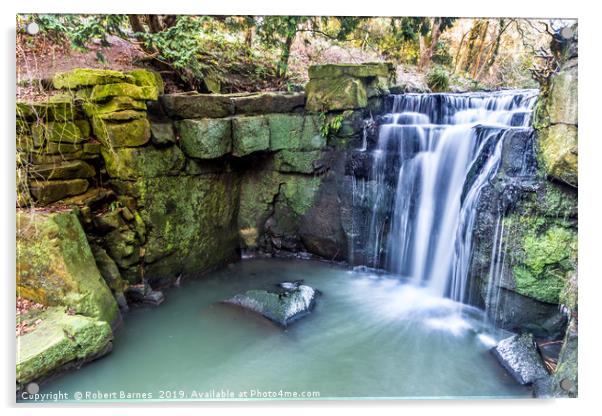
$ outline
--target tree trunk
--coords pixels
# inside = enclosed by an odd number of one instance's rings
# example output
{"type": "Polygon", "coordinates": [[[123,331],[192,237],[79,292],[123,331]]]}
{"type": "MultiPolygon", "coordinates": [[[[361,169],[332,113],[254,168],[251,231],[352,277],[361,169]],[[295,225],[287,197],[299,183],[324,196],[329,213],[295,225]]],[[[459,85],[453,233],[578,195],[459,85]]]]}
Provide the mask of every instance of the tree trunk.
{"type": "Polygon", "coordinates": [[[441,34],[441,26],[442,22],[437,18],[435,18],[432,24],[430,46],[426,47],[421,56],[419,66],[422,69],[427,69],[430,65],[432,60],[432,56],[435,49],[437,45],[439,38],[441,34]]]}
{"type": "Polygon", "coordinates": [[[481,70],[477,76],[477,79],[481,79],[484,74],[488,72],[495,62],[499,53],[502,36],[506,29],[510,24],[505,24],[505,19],[500,19],[498,33],[495,40],[490,53],[486,62],[481,70]]]}
{"type": "Polygon", "coordinates": [[[278,64],[277,71],[278,71],[277,76],[281,79],[285,79],[288,69],[288,63],[290,55],[290,51],[293,43],[296,36],[296,32],[293,34],[287,36],[281,52],[280,60],[278,64]]]}
{"type": "Polygon", "coordinates": [[[488,31],[489,25],[489,21],[487,20],[484,25],[483,29],[480,35],[480,43],[478,51],[476,55],[476,61],[473,66],[472,77],[475,78],[478,72],[478,70],[481,64],[484,47],[488,31]]]}
{"type": "Polygon", "coordinates": [[[137,33],[141,33],[145,32],[144,26],[143,26],[141,18],[141,15],[128,15],[129,21],[132,28],[133,32],[137,33]]]}

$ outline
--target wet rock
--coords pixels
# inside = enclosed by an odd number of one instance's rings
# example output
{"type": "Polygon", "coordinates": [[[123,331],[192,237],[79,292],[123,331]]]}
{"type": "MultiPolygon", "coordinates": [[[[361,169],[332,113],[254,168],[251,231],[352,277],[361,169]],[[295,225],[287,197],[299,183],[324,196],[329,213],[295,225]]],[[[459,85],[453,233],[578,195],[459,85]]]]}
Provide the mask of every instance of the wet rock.
{"type": "Polygon", "coordinates": [[[141,284],[139,285],[129,286],[125,293],[125,295],[129,302],[136,304],[148,305],[153,306],[158,306],[164,302],[165,298],[162,292],[156,290],[152,290],[150,286],[145,284],[141,284]]]}
{"type": "Polygon", "coordinates": [[[275,154],[274,161],[275,169],[281,172],[292,172],[309,174],[326,169],[325,164],[321,161],[322,151],[307,151],[303,152],[299,151],[293,151],[283,150],[275,154]]]}
{"type": "Polygon", "coordinates": [[[238,294],[231,298],[223,302],[236,305],[260,314],[280,326],[285,328],[296,320],[310,313],[315,304],[316,297],[318,292],[310,286],[304,285],[298,280],[297,282],[284,282],[279,284],[277,289],[272,291],[264,290],[250,290],[242,294],[238,294]]]}
{"type": "Polygon", "coordinates": [[[534,383],[541,380],[540,384],[545,380],[550,378],[538,351],[532,335],[528,333],[520,335],[515,335],[499,342],[497,346],[491,350],[501,364],[518,383],[525,385],[534,383]]]}

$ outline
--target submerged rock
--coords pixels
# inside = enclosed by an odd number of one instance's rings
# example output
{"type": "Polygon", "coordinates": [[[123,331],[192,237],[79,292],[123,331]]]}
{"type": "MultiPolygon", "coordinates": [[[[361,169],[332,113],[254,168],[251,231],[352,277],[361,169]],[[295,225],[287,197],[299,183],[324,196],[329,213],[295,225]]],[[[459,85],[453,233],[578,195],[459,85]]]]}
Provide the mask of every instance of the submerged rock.
{"type": "Polygon", "coordinates": [[[523,385],[534,384],[540,389],[549,384],[549,375],[544,365],[533,338],[533,334],[525,333],[521,335],[515,335],[500,341],[492,351],[501,364],[512,376],[516,381],[523,385]]]}
{"type": "Polygon", "coordinates": [[[284,282],[277,285],[278,289],[273,291],[263,290],[250,290],[242,294],[238,294],[231,298],[224,301],[224,303],[234,304],[258,313],[277,324],[285,328],[294,321],[310,313],[314,306],[316,297],[319,292],[312,287],[302,284],[302,280],[293,282],[284,282]]]}

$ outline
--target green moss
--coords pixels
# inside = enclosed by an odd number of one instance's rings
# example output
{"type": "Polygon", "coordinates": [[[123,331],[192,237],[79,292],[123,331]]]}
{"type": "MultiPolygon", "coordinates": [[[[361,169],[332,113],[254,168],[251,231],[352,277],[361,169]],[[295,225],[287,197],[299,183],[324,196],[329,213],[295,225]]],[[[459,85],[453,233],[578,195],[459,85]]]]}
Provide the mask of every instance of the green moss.
{"type": "Polygon", "coordinates": [[[63,179],[84,178],[88,178],[95,175],[95,170],[92,166],[85,162],[80,160],[76,160],[74,161],[67,161],[60,164],[38,165],[33,165],[29,170],[30,175],[37,178],[50,179],[63,179]]]}
{"type": "Polygon", "coordinates": [[[116,83],[114,84],[97,85],[93,87],[90,96],[90,100],[96,102],[105,101],[110,98],[120,96],[125,96],[137,100],[158,100],[158,93],[156,87],[150,86],[138,86],[133,84],[123,83],[116,83]]]}
{"type": "Polygon", "coordinates": [[[235,257],[238,244],[236,221],[238,209],[239,179],[235,174],[165,177],[142,179],[133,184],[132,192],[138,195],[139,211],[147,230],[144,259],[146,276],[156,278],[174,278],[181,273],[195,275],[230,260],[235,257]]]}
{"type": "Polygon", "coordinates": [[[310,115],[276,114],[270,114],[265,116],[268,121],[270,136],[270,150],[277,150],[285,149],[290,150],[312,150],[321,149],[326,146],[326,140],[320,132],[318,117],[310,115]]]}
{"type": "Polygon", "coordinates": [[[45,141],[60,143],[80,143],[87,140],[87,137],[84,137],[78,126],[72,122],[50,122],[46,123],[40,123],[36,124],[31,127],[33,139],[39,142],[45,141]]]}
{"type": "Polygon", "coordinates": [[[119,123],[107,121],[94,117],[92,120],[92,125],[95,136],[106,146],[110,148],[128,147],[132,147],[144,145],[150,140],[151,134],[149,121],[145,118],[141,118],[134,120],[119,123]]]}
{"type": "Polygon", "coordinates": [[[77,68],[70,71],[56,73],[53,78],[53,84],[55,89],[77,89],[81,87],[90,86],[101,84],[109,84],[123,82],[134,82],[134,78],[118,71],[83,68],[77,68]]]}
{"type": "Polygon", "coordinates": [[[129,110],[146,111],[147,107],[144,101],[135,100],[126,96],[118,96],[112,98],[108,101],[100,104],[96,104],[89,102],[85,102],[83,105],[83,109],[86,116],[90,117],[102,115],[104,119],[113,119],[111,113],[119,112],[129,110]]]}
{"type": "Polygon", "coordinates": [[[564,124],[557,124],[547,127],[539,132],[539,155],[547,174],[552,177],[560,180],[574,186],[578,185],[578,130],[576,126],[564,124]]]}
{"type": "Polygon", "coordinates": [[[107,173],[113,178],[131,180],[142,177],[148,178],[175,174],[182,170],[184,166],[185,160],[183,153],[176,145],[161,149],[148,146],[146,147],[124,147],[112,149],[103,148],[101,152],[106,164],[107,173]]]}
{"type": "Polygon", "coordinates": [[[31,194],[39,205],[46,205],[60,200],[66,197],[82,194],[88,189],[89,184],[86,179],[69,179],[67,180],[55,180],[43,181],[35,180],[31,181],[29,188],[31,194]]]}
{"type": "Polygon", "coordinates": [[[141,86],[149,86],[154,87],[159,95],[164,94],[164,84],[163,80],[161,76],[158,72],[144,69],[135,69],[126,73],[133,77],[136,85],[141,86]]]}
{"type": "Polygon", "coordinates": [[[73,308],[75,312],[111,323],[118,317],[117,305],[97,268],[85,234],[74,212],[43,213],[18,211],[17,216],[17,294],[45,305],[61,305],[73,308]]]}
{"type": "Polygon", "coordinates": [[[30,121],[42,120],[45,121],[55,121],[64,122],[72,120],[77,117],[77,110],[71,98],[72,97],[58,96],[43,102],[16,102],[16,114],[18,119],[30,121]]]}
{"type": "Polygon", "coordinates": [[[64,365],[71,362],[80,362],[106,352],[110,345],[113,338],[109,323],[77,315],[69,315],[65,313],[64,308],[56,307],[43,312],[38,317],[42,322],[31,332],[17,337],[16,377],[18,385],[23,385],[49,375],[64,365]]]}

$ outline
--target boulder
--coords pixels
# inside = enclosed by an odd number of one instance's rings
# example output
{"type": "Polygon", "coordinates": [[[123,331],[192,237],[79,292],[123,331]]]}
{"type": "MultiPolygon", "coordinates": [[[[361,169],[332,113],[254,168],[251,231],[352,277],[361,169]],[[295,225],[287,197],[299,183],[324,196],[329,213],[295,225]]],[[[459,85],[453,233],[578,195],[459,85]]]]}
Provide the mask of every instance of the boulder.
{"type": "Polygon", "coordinates": [[[528,333],[520,335],[515,335],[499,342],[497,346],[492,349],[492,352],[502,365],[517,382],[524,385],[528,384],[532,384],[540,380],[544,380],[550,377],[544,365],[532,335],[528,333]]]}
{"type": "Polygon", "coordinates": [[[315,289],[300,282],[284,282],[279,284],[277,290],[250,290],[235,296],[224,301],[224,303],[233,304],[252,311],[261,315],[280,326],[285,328],[293,322],[309,314],[314,307],[316,298],[318,293],[315,289]]]}
{"type": "Polygon", "coordinates": [[[264,116],[250,116],[246,117],[234,117],[232,120],[232,152],[234,156],[244,156],[254,152],[267,150],[270,146],[270,133],[267,120],[264,116]]]}
{"type": "Polygon", "coordinates": [[[106,164],[106,170],[110,177],[119,179],[132,180],[142,177],[146,178],[177,174],[184,167],[185,159],[184,155],[180,149],[176,146],[172,146],[165,148],[155,148],[151,146],[144,147],[121,147],[113,149],[102,148],[101,152],[106,164]]]}
{"type": "Polygon", "coordinates": [[[17,295],[45,305],[70,307],[76,313],[113,324],[118,318],[117,305],[97,267],[85,234],[75,213],[70,211],[54,212],[39,212],[17,211],[17,295]]]}
{"type": "Polygon", "coordinates": [[[109,84],[125,82],[134,82],[134,78],[118,71],[110,70],[93,69],[83,68],[77,68],[70,71],[56,73],[53,78],[53,84],[55,89],[77,89],[90,86],[104,84],[109,84]]]}
{"type": "Polygon", "coordinates": [[[86,178],[92,177],[96,174],[94,167],[83,161],[79,160],[72,161],[68,161],[60,164],[32,165],[28,171],[30,176],[35,178],[52,179],[63,179],[86,178]]]}
{"type": "Polygon", "coordinates": [[[149,285],[145,284],[139,284],[135,285],[129,286],[125,294],[128,302],[140,305],[158,306],[163,303],[165,299],[164,294],[160,291],[153,290],[149,285]]]}
{"type": "Polygon", "coordinates": [[[193,158],[206,159],[211,159],[220,157],[232,151],[232,123],[229,118],[217,119],[206,119],[189,119],[178,121],[175,123],[180,139],[181,147],[185,154],[193,158]]]}
{"type": "Polygon", "coordinates": [[[194,92],[167,94],[161,96],[161,102],[165,111],[170,118],[181,119],[210,118],[219,118],[228,116],[234,114],[234,105],[231,99],[234,95],[222,94],[201,94],[194,92]]]}
{"type": "Polygon", "coordinates": [[[92,125],[95,136],[106,146],[111,148],[130,147],[141,146],[145,144],[150,140],[151,134],[150,122],[146,118],[142,118],[120,123],[105,121],[95,116],[92,120],[92,125]]]}
{"type": "Polygon", "coordinates": [[[41,320],[32,331],[17,337],[16,376],[17,387],[22,387],[33,381],[39,382],[63,369],[72,368],[77,368],[85,362],[90,361],[111,351],[113,336],[110,325],[106,322],[79,315],[70,315],[61,307],[52,307],[35,316],[35,320],[41,320]]]}
{"type": "Polygon", "coordinates": [[[264,92],[262,93],[256,93],[233,98],[234,108],[235,114],[246,114],[250,115],[257,114],[280,113],[290,113],[299,110],[303,110],[305,105],[305,93],[264,92]]]}
{"type": "Polygon", "coordinates": [[[550,124],[567,124],[578,125],[578,69],[576,66],[569,68],[563,69],[551,78],[550,87],[546,104],[546,109],[550,124]]]}
{"type": "Polygon", "coordinates": [[[82,194],[88,189],[89,184],[86,179],[68,179],[70,180],[31,181],[29,187],[30,192],[39,205],[46,205],[60,200],[66,197],[82,194]]]}

